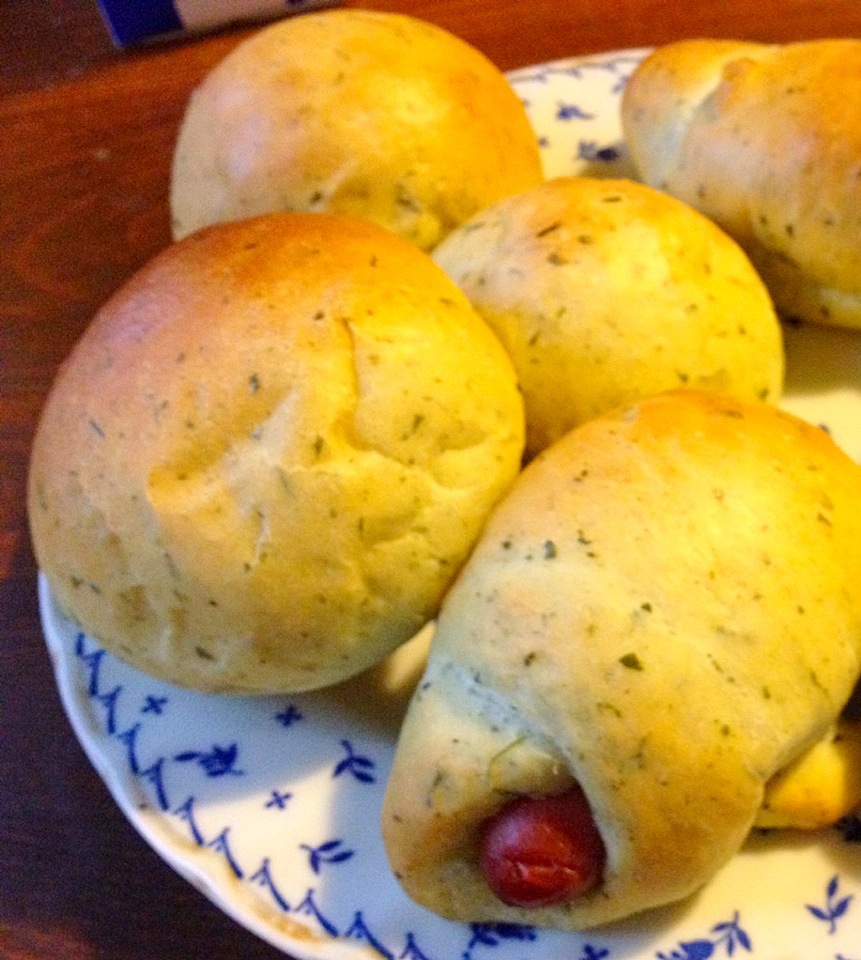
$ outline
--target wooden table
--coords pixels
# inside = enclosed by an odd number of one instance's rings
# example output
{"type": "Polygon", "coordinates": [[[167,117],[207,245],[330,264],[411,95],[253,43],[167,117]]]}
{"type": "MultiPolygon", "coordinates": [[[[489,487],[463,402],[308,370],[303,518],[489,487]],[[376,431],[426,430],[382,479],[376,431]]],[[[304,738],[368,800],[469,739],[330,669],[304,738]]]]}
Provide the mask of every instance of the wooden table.
{"type": "MultiPolygon", "coordinates": [[[[165,960],[169,958],[272,958],[282,955],[235,924],[159,860],[123,818],[82,752],[61,709],[37,614],[34,565],[26,524],[24,490],[30,441],[37,415],[57,366],[102,300],[168,240],[167,183],[174,138],[190,89],[246,33],[238,31],[126,52],[113,49],[94,2],[20,0],[0,7],[0,522],[0,954],[8,960],[165,960]]],[[[769,41],[858,34],[861,19],[857,0],[724,0],[718,3],[679,3],[674,0],[402,0],[351,5],[412,12],[463,36],[505,69],[573,54],[660,43],[687,36],[732,36],[769,41]]]]}

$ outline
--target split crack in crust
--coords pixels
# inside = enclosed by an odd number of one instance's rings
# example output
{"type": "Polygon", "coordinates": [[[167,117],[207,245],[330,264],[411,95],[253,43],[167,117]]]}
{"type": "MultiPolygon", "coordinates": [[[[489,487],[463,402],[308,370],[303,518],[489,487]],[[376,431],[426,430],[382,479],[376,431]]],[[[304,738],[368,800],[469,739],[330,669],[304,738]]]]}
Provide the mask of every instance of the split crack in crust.
{"type": "Polygon", "coordinates": [[[522,404],[508,357],[456,288],[423,252],[376,226],[318,214],[278,214],[209,229],[164,252],[106,306],[66,365],[46,410],[32,473],[31,513],[40,562],[61,602],[107,646],[156,676],[201,689],[235,690],[308,689],[341,679],[375,662],[420,629],[431,616],[490,508],[518,471],[523,441],[522,404]],[[87,581],[99,586],[99,599],[79,589],[87,581]]]}
{"type": "MultiPolygon", "coordinates": [[[[350,474],[380,475],[380,461],[385,461],[396,474],[408,467],[414,486],[435,488],[434,499],[467,497],[475,485],[474,477],[460,469],[446,471],[439,458],[475,449],[494,440],[475,425],[455,437],[448,433],[431,449],[399,449],[381,437],[369,436],[360,423],[364,399],[375,392],[369,355],[386,342],[383,338],[360,334],[349,317],[332,317],[333,324],[351,345],[348,354],[351,367],[341,386],[350,399],[326,421],[309,425],[309,432],[317,435],[306,462],[283,463],[283,443],[306,398],[302,384],[294,384],[272,399],[262,416],[250,423],[243,420],[241,428],[220,447],[215,447],[189,470],[180,451],[175,464],[168,462],[149,472],[148,494],[155,513],[194,513],[205,509],[217,492],[225,488],[235,492],[238,511],[259,528],[247,561],[249,573],[258,566],[272,540],[271,502],[242,502],[241,493],[256,486],[245,477],[260,470],[260,461],[275,472],[288,497],[312,483],[337,488],[350,482],[350,474]]],[[[365,549],[383,548],[400,540],[426,537],[432,523],[430,497],[416,495],[395,514],[390,509],[385,518],[368,518],[359,531],[365,549]]],[[[359,577],[371,600],[388,601],[386,587],[356,558],[349,574],[359,577]]],[[[440,407],[437,399],[425,395],[423,401],[440,407]]],[[[442,566],[449,562],[441,553],[436,559],[442,566]]],[[[421,423],[412,422],[412,434],[421,429],[421,423]]],[[[446,419],[453,420],[452,412],[442,408],[446,419]]]]}

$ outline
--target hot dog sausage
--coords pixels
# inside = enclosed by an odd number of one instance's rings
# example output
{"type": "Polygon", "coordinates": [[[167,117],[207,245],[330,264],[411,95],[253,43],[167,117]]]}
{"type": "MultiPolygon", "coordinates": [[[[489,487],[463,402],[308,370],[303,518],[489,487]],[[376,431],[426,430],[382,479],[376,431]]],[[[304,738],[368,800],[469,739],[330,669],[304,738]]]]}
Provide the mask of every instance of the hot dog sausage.
{"type": "Polygon", "coordinates": [[[521,797],[507,804],[484,824],[481,838],[480,865],[488,884],[500,900],[510,905],[524,907],[548,906],[578,897],[600,883],[605,859],[605,849],[582,790],[576,786],[561,794],[539,797],[521,797]]]}

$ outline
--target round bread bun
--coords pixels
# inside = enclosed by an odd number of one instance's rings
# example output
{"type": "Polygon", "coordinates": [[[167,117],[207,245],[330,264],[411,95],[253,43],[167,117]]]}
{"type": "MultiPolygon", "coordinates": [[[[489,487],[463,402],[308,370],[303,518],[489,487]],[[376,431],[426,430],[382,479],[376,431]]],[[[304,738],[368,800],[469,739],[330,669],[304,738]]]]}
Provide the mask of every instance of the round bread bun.
{"type": "Polygon", "coordinates": [[[29,512],[36,557],[60,605],[109,651],[154,676],[194,689],[228,692],[291,692],[331,684],[377,662],[427,623],[476,538],[487,514],[518,473],[523,445],[523,409],[511,363],[491,331],[427,254],[374,224],[326,215],[275,214],[208,228],[164,250],[104,305],[58,374],[35,436],[29,484],[29,512]]]}
{"type": "Polygon", "coordinates": [[[190,98],[175,149],[171,193],[174,237],[178,238],[211,223],[280,210],[328,212],[371,219],[428,250],[459,223],[488,204],[543,180],[538,143],[521,102],[500,70],[475,48],[439,27],[404,15],[342,8],[289,18],[263,29],[235,49],[205,79],[190,98]]]}
{"type": "Polygon", "coordinates": [[[633,181],[560,177],[503,200],[476,215],[445,239],[432,254],[498,334],[513,360],[525,399],[528,455],[533,456],[575,426],[610,409],[673,388],[691,388],[728,393],[746,399],[777,401],[782,389],[784,362],[781,328],[765,287],[741,248],[710,221],[678,200],[633,181]]]}

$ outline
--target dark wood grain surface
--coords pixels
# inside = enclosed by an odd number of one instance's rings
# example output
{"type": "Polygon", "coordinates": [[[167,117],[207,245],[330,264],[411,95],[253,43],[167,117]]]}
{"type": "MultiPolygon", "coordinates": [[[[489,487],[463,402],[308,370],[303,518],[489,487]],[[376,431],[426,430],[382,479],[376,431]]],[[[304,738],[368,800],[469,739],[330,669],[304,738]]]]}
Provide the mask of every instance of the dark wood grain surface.
{"type": "MultiPolygon", "coordinates": [[[[114,49],[94,2],[79,0],[5,0],[0,6],[0,471],[0,933],[0,956],[6,960],[125,960],[272,958],[282,955],[235,924],[159,860],[123,818],[78,745],[60,705],[36,609],[36,570],[28,539],[24,490],[30,441],[38,413],[57,366],[101,302],[139,266],[168,242],[168,173],[175,135],[190,90],[246,33],[242,30],[128,51],[114,49]]],[[[727,0],[679,4],[676,0],[401,0],[350,5],[410,12],[447,28],[473,43],[504,69],[578,53],[657,44],[687,36],[730,36],[773,41],[812,37],[858,35],[861,19],[858,0],[727,0]]]]}

